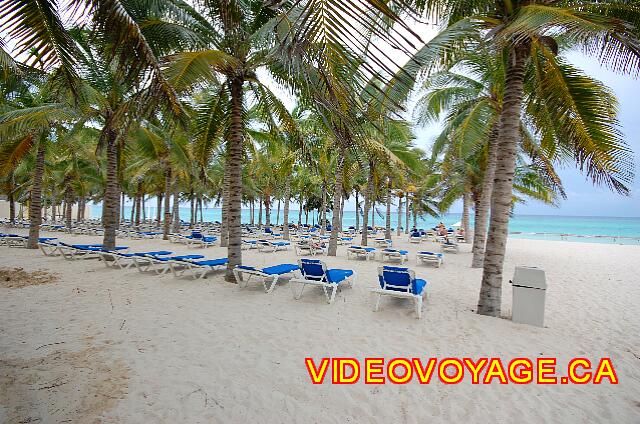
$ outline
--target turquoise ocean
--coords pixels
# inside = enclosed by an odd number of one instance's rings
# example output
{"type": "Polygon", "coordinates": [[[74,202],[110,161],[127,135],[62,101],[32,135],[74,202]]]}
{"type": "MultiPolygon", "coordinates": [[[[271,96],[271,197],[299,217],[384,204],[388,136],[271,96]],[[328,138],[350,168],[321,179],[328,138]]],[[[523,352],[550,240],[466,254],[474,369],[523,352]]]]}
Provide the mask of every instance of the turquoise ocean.
{"type": "MultiPolygon", "coordinates": [[[[538,215],[522,215],[516,214],[511,218],[509,226],[510,237],[519,238],[574,241],[581,242],[627,244],[635,244],[640,245],[640,217],[605,217],[538,215]]],[[[442,221],[449,227],[461,221],[461,213],[449,213],[438,217],[427,217],[419,218],[417,222],[419,228],[430,228],[442,221]]],[[[221,208],[204,208],[203,212],[204,220],[212,222],[221,220],[221,208]]],[[[343,218],[343,227],[355,226],[356,220],[356,211],[345,211],[343,218]]],[[[384,213],[384,208],[378,208],[375,218],[375,226],[384,226],[385,222],[384,213]]],[[[276,210],[271,210],[271,224],[282,223],[283,219],[281,210],[279,216],[276,210]]],[[[190,221],[190,207],[180,207],[180,216],[183,221],[190,221]]],[[[91,205],[91,214],[93,218],[101,218],[101,205],[91,205]]],[[[145,207],[145,214],[148,219],[154,219],[156,215],[155,207],[145,207]]],[[[250,220],[250,209],[242,209],[242,222],[248,224],[250,220]]],[[[290,210],[290,222],[298,222],[298,210],[290,210]]],[[[309,213],[308,224],[315,224],[318,220],[316,213],[309,213]]],[[[397,226],[397,213],[392,211],[392,228],[397,226]]],[[[125,205],[125,218],[130,218],[131,207],[125,205]]],[[[302,213],[302,223],[305,223],[305,214],[302,213]]],[[[257,224],[258,220],[256,209],[255,221],[257,224]]],[[[404,228],[404,215],[401,224],[404,228]]],[[[411,219],[410,226],[414,225],[411,219]]]]}

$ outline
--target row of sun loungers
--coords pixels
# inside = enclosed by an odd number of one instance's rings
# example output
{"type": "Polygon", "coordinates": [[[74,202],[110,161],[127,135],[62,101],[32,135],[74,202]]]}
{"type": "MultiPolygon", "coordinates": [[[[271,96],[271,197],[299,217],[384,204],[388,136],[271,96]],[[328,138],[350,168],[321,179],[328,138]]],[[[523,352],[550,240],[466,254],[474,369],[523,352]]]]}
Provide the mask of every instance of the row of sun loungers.
{"type": "Polygon", "coordinates": [[[200,233],[194,232],[190,235],[184,235],[176,233],[169,234],[169,241],[173,243],[179,243],[184,244],[191,247],[209,247],[215,245],[218,239],[214,236],[206,236],[200,233]]]}
{"type": "MultiPolygon", "coordinates": [[[[119,269],[129,269],[134,266],[140,273],[150,272],[159,275],[171,272],[176,278],[189,275],[196,279],[202,279],[210,272],[226,268],[228,262],[227,258],[205,259],[203,255],[175,255],[170,251],[128,252],[127,246],[119,246],[112,250],[105,250],[101,244],[68,244],[52,238],[42,238],[39,243],[40,250],[47,256],[61,256],[68,260],[99,258],[107,267],[119,269]]],[[[261,268],[242,265],[234,268],[234,275],[240,288],[246,288],[252,281],[256,280],[261,283],[266,293],[272,293],[281,277],[291,276],[289,283],[294,300],[300,299],[306,287],[318,287],[323,290],[327,303],[333,303],[339,290],[343,287],[353,288],[356,276],[353,270],[328,268],[322,260],[307,258],[300,258],[297,264],[283,264],[261,268]]],[[[415,278],[415,272],[406,267],[386,266],[378,267],[379,288],[371,290],[377,297],[374,310],[379,310],[383,295],[412,300],[414,304],[417,318],[421,318],[423,299],[426,293],[426,281],[415,278]]],[[[418,256],[420,261],[436,262],[438,266],[442,263],[442,253],[424,252],[418,256]]],[[[375,254],[376,248],[357,246],[351,246],[348,251],[354,254],[363,252],[367,255],[375,254]]],[[[262,245],[272,251],[278,250],[280,243],[290,243],[267,240],[257,240],[256,245],[267,243],[262,245]]],[[[381,249],[383,257],[406,256],[406,251],[391,249],[381,249]]],[[[2,239],[26,238],[21,236],[9,235],[0,235],[2,239]]]]}

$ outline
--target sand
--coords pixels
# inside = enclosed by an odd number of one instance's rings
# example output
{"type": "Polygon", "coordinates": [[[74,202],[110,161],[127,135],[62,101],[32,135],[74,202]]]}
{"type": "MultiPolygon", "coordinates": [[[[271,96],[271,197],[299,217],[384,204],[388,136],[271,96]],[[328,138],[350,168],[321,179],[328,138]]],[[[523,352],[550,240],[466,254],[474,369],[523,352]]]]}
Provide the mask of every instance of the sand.
{"type": "MultiPolygon", "coordinates": [[[[409,265],[430,284],[422,320],[415,319],[411,306],[404,301],[384,300],[380,312],[372,312],[373,298],[368,289],[375,287],[378,261],[346,260],[345,247],[340,247],[336,258],[324,258],[331,267],[354,269],[357,273],[356,287],[339,291],[334,305],[327,305],[320,289],[308,289],[300,301],[294,301],[287,281],[267,295],[258,284],[242,290],[215,274],[198,281],[107,268],[97,260],[67,261],[24,249],[0,246],[0,267],[21,267],[27,272],[46,270],[58,276],[58,281],[15,288],[0,287],[0,422],[15,423],[220,423],[473,422],[605,422],[640,423],[640,247],[509,239],[501,319],[475,315],[481,271],[470,267],[470,245],[463,245],[461,254],[447,254],[443,268],[415,265],[416,246],[407,244],[404,236],[395,243],[411,251],[409,265]],[[552,356],[562,363],[575,356],[612,358],[620,384],[582,385],[472,385],[468,380],[456,385],[410,383],[406,385],[351,385],[311,384],[303,359],[326,357],[421,357],[498,357],[502,358],[552,356]],[[508,282],[516,265],[534,265],[546,269],[548,285],[545,328],[511,323],[511,288],[508,282]]],[[[244,250],[244,263],[259,266],[296,261],[294,251],[261,254],[244,250]]],[[[164,249],[193,254],[195,250],[161,240],[141,241],[123,239],[118,242],[135,250],[164,249]]],[[[99,243],[99,237],[56,235],[63,240],[99,243]]],[[[224,248],[214,247],[202,250],[209,259],[226,256],[224,248]]],[[[431,242],[421,248],[437,249],[431,242]]]]}

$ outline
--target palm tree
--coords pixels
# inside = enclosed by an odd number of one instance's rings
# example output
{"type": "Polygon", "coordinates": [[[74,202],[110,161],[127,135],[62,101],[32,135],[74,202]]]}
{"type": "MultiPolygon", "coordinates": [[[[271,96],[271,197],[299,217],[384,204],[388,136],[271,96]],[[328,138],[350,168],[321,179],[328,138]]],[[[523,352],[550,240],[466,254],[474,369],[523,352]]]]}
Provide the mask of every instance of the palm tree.
{"type": "Polygon", "coordinates": [[[272,26],[279,9],[257,0],[244,2],[211,0],[204,3],[203,15],[219,25],[210,29],[212,33],[209,44],[210,49],[179,53],[169,57],[166,71],[171,81],[179,87],[188,87],[197,83],[217,83],[217,75],[224,76],[224,82],[220,84],[218,100],[200,111],[199,126],[196,131],[197,136],[209,140],[223,132],[226,145],[225,172],[225,187],[229,195],[223,198],[223,209],[226,213],[226,226],[228,233],[228,262],[226,280],[234,282],[233,269],[241,263],[241,231],[242,173],[243,147],[247,134],[244,117],[247,111],[245,89],[251,92],[266,121],[273,121],[273,115],[284,125],[291,122],[290,115],[282,103],[257,77],[257,69],[270,64],[276,59],[270,47],[272,34],[266,30],[272,26]]]}
{"type": "MultiPolygon", "coordinates": [[[[637,74],[640,69],[640,45],[636,25],[640,11],[638,6],[612,2],[560,2],[544,4],[524,2],[452,1],[443,8],[435,2],[422,2],[428,13],[438,13],[448,27],[414,56],[418,64],[439,57],[457,43],[463,47],[470,34],[477,39],[481,34],[491,48],[506,58],[504,93],[498,123],[498,152],[491,201],[491,214],[478,309],[479,314],[499,316],[501,305],[502,275],[518,143],[521,132],[521,114],[526,84],[532,84],[537,97],[529,106],[545,116],[550,128],[542,136],[562,146],[572,153],[575,160],[595,183],[601,183],[623,194],[629,192],[626,185],[631,179],[629,153],[617,127],[615,102],[611,105],[612,93],[600,84],[587,79],[577,70],[560,59],[561,48],[584,47],[586,52],[595,55],[618,71],[637,74]],[[580,85],[580,91],[570,91],[572,82],[580,85]],[[527,74],[528,65],[535,71],[527,74]],[[564,42],[560,47],[555,39],[564,42]]],[[[412,76],[425,68],[413,63],[407,73],[412,76]]],[[[456,57],[448,52],[447,57],[456,57]]]]}
{"type": "Polygon", "coordinates": [[[27,154],[31,153],[35,156],[29,201],[29,213],[30,223],[29,238],[27,247],[36,250],[42,217],[42,181],[45,168],[45,155],[48,147],[55,139],[59,139],[66,131],[60,124],[72,122],[77,118],[76,110],[69,100],[52,92],[47,85],[47,80],[41,76],[35,79],[21,81],[21,88],[11,103],[4,104],[5,113],[0,116],[0,138],[6,140],[0,144],[0,174],[7,175],[13,171],[20,162],[27,154]]]}

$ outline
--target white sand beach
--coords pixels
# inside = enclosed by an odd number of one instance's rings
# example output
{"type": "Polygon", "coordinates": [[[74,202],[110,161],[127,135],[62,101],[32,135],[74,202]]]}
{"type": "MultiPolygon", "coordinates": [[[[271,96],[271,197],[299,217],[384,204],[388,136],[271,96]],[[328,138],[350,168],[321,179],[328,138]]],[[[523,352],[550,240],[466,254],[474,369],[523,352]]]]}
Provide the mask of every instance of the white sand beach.
{"type": "MultiPolygon", "coordinates": [[[[30,250],[0,246],[0,266],[50,271],[59,275],[59,282],[16,288],[0,288],[0,421],[7,423],[246,423],[495,422],[500,423],[583,422],[632,423],[640,422],[640,247],[510,239],[505,269],[503,313],[507,319],[511,312],[511,287],[508,282],[516,265],[534,265],[546,269],[548,284],[545,328],[538,328],[474,314],[482,270],[470,268],[470,245],[463,245],[461,254],[447,254],[443,267],[415,266],[416,246],[408,244],[404,235],[395,245],[410,250],[409,266],[430,283],[422,319],[416,319],[409,303],[385,299],[379,312],[372,312],[373,298],[369,290],[377,285],[376,269],[380,261],[347,260],[344,246],[339,247],[337,258],[322,257],[330,267],[352,269],[357,273],[356,287],[341,289],[333,305],[326,304],[321,289],[309,288],[298,302],[285,281],[268,295],[258,283],[242,290],[237,285],[224,282],[220,272],[201,280],[110,269],[96,260],[67,261],[30,250]],[[516,357],[556,356],[561,365],[571,357],[612,358],[620,384],[582,385],[472,385],[468,380],[456,385],[410,383],[406,385],[353,385],[311,384],[303,359],[326,357],[421,357],[500,357],[506,361],[516,357]]],[[[293,250],[274,253],[243,252],[243,263],[259,266],[296,262],[293,250]]],[[[124,240],[118,242],[135,250],[163,249],[192,254],[194,250],[159,240],[124,240]]],[[[100,237],[55,235],[67,241],[102,242],[100,237]]],[[[212,247],[201,251],[209,258],[226,257],[226,248],[212,247]]],[[[433,243],[421,247],[438,249],[433,243]]]]}

